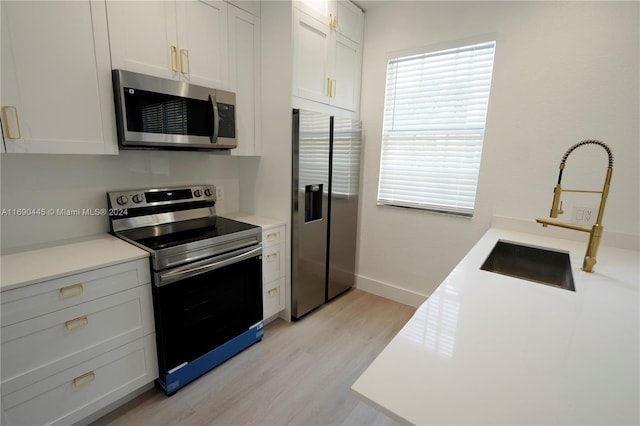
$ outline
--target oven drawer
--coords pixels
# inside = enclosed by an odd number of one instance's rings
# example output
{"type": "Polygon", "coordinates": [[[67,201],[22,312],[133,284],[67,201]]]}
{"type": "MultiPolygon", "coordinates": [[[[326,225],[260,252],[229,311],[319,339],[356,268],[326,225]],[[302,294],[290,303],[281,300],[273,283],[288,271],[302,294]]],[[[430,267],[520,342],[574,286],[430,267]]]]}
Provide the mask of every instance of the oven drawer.
{"type": "Polygon", "coordinates": [[[155,356],[154,334],[139,339],[46,378],[38,382],[2,397],[4,420],[7,425],[41,425],[53,423],[62,424],[71,424],[79,421],[152,381],[157,375],[155,356]]]}
{"type": "Polygon", "coordinates": [[[1,323],[3,327],[38,316],[43,315],[98,298],[132,288],[150,282],[150,276],[148,258],[133,261],[54,279],[3,292],[1,310],[1,323]]]}
{"type": "Polygon", "coordinates": [[[48,314],[2,328],[2,395],[24,387],[87,359],[153,332],[151,292],[150,285],[145,285],[48,314]]]}

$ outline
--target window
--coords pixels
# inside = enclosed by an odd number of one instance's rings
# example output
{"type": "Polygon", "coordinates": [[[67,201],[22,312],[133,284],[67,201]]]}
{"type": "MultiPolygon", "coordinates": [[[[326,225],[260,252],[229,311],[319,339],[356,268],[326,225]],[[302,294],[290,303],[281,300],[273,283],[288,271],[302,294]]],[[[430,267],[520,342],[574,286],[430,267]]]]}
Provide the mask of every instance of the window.
{"type": "Polygon", "coordinates": [[[471,216],[474,208],[491,81],[495,48],[495,40],[452,49],[392,58],[387,64],[387,73],[378,200],[378,204],[422,209],[471,216]]]}

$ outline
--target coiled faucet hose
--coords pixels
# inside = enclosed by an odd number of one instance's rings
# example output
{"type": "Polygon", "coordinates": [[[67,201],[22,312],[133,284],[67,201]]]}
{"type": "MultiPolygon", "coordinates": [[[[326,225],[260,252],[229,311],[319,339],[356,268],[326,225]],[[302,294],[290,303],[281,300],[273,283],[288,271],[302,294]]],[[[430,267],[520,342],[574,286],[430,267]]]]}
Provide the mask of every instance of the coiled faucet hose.
{"type": "Polygon", "coordinates": [[[607,152],[608,158],[608,167],[611,168],[613,167],[613,155],[611,150],[607,144],[601,141],[593,139],[588,139],[579,142],[570,147],[564,154],[561,161],[561,165],[564,165],[568,157],[571,153],[573,151],[579,147],[589,144],[593,144],[601,146],[607,152]]]}

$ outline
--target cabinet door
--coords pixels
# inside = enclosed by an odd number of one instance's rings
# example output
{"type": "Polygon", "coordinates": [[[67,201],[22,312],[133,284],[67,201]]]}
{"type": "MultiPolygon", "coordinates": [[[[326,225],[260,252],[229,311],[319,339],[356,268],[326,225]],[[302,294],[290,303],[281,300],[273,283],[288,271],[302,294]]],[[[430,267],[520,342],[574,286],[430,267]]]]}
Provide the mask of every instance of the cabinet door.
{"type": "Polygon", "coordinates": [[[89,1],[58,2],[2,1],[2,47],[1,58],[2,66],[1,89],[2,121],[6,152],[102,154],[117,154],[114,131],[113,102],[105,3],[89,1]]]}
{"type": "Polygon", "coordinates": [[[364,14],[359,7],[349,1],[339,0],[335,2],[336,17],[335,30],[351,40],[362,45],[363,37],[364,14]]]}
{"type": "Polygon", "coordinates": [[[360,93],[361,56],[362,54],[360,45],[339,34],[334,34],[335,42],[332,46],[333,48],[333,54],[331,59],[333,67],[333,76],[331,105],[353,111],[357,109],[360,93]]]}
{"type": "Polygon", "coordinates": [[[222,1],[178,1],[176,5],[179,51],[180,74],[182,79],[191,83],[208,87],[224,89],[228,88],[227,39],[227,4],[222,1]]]}
{"type": "Polygon", "coordinates": [[[167,1],[126,1],[108,0],[107,7],[112,65],[113,69],[123,69],[164,78],[178,78],[179,72],[178,55],[179,51],[177,37],[175,10],[175,3],[167,1]]]}
{"type": "Polygon", "coordinates": [[[330,14],[333,13],[333,4],[328,0],[293,0],[294,7],[300,10],[308,15],[313,17],[320,22],[328,24],[330,14]]]}
{"type": "Polygon", "coordinates": [[[330,30],[328,26],[305,14],[296,9],[294,13],[294,96],[325,103],[329,103],[328,88],[329,67],[327,56],[330,40],[330,30]]]}
{"type": "Polygon", "coordinates": [[[243,10],[244,10],[257,17],[260,17],[261,13],[261,4],[260,0],[227,0],[227,2],[243,10]]]}
{"type": "Polygon", "coordinates": [[[228,6],[229,60],[229,90],[236,92],[236,122],[238,134],[238,148],[231,150],[231,155],[260,155],[260,73],[261,69],[260,32],[260,19],[233,6],[228,6]]]}

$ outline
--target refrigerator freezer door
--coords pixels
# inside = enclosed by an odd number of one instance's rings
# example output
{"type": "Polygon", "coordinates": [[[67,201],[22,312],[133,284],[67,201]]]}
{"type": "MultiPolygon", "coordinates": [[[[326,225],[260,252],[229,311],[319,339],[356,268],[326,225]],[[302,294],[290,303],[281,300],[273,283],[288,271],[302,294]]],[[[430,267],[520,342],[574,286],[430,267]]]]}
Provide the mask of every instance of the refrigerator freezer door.
{"type": "Polygon", "coordinates": [[[358,210],[362,130],[360,122],[335,117],[333,130],[330,209],[329,225],[330,229],[329,240],[329,260],[327,301],[354,286],[355,282],[356,249],[357,233],[358,210]]]}
{"type": "Polygon", "coordinates": [[[324,303],[326,299],[326,269],[328,218],[329,161],[330,145],[330,117],[323,114],[294,110],[293,123],[293,167],[292,256],[292,316],[298,318],[324,303]],[[306,203],[314,203],[308,207],[306,203]]]}

